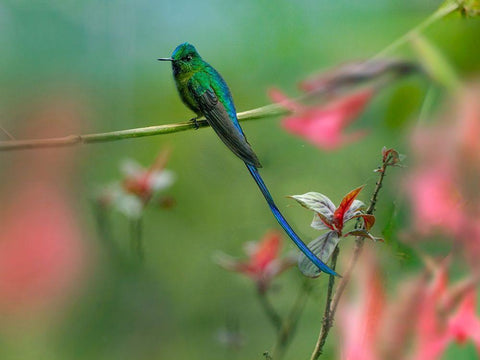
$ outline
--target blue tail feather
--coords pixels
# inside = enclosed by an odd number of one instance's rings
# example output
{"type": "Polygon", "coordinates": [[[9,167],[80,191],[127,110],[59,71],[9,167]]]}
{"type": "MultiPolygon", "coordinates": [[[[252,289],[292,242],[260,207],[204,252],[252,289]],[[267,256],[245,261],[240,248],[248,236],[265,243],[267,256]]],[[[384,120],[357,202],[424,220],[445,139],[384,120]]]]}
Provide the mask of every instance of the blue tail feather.
{"type": "Polygon", "coordinates": [[[260,189],[266,200],[273,214],[278,222],[289,236],[294,242],[297,246],[305,255],[309,259],[322,271],[328,274],[338,276],[338,275],[335,271],[331,269],[316,256],[299,237],[294,231],[283,216],[277,207],[269,191],[255,166],[249,164],[245,164],[260,189]]]}

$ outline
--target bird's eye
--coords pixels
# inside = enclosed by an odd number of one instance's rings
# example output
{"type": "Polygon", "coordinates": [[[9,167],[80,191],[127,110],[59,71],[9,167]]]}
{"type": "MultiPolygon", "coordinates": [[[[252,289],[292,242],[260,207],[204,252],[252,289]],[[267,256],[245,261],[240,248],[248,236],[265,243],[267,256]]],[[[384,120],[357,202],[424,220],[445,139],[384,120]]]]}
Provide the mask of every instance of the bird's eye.
{"type": "Polygon", "coordinates": [[[186,55],[184,58],[184,60],[188,62],[192,60],[192,56],[190,55],[186,55]]]}

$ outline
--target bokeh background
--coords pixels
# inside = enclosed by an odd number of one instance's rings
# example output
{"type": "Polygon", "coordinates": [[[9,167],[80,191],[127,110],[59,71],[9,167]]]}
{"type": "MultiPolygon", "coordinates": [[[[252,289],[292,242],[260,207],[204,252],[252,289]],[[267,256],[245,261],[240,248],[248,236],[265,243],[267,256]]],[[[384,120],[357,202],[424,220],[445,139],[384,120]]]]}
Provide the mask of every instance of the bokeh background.
{"type": "MultiPolygon", "coordinates": [[[[0,153],[2,219],[0,267],[2,282],[0,293],[0,359],[260,359],[276,338],[256,299],[255,288],[249,279],[224,271],[211,260],[217,249],[240,258],[244,242],[261,238],[267,230],[279,227],[243,164],[225,148],[210,128],[168,135],[51,150],[0,153]],[[165,192],[176,204],[166,209],[152,203],[143,213],[142,226],[146,262],[141,270],[129,262],[130,223],[120,212],[107,212],[108,228],[99,228],[95,200],[99,187],[121,179],[120,163],[129,157],[148,167],[162,148],[172,149],[167,168],[174,172],[177,180],[165,192]],[[243,337],[241,349],[226,348],[217,337],[233,323],[243,337]]],[[[169,55],[180,42],[188,41],[195,45],[203,57],[222,73],[233,93],[239,112],[271,103],[266,91],[274,85],[293,97],[299,94],[296,83],[312,74],[347,61],[370,58],[427,17],[440,5],[438,1],[261,1],[105,1],[3,0],[0,4],[0,124],[16,138],[34,138],[93,132],[102,132],[189,120],[193,116],[178,98],[169,65],[155,60],[169,55]]],[[[418,118],[429,82],[417,75],[388,86],[377,95],[352,127],[370,131],[366,138],[333,151],[323,151],[281,129],[279,117],[244,123],[243,127],[264,168],[260,170],[279,206],[303,239],[312,239],[318,234],[309,226],[312,215],[284,196],[314,191],[326,194],[337,204],[349,190],[367,184],[359,198],[367,202],[375,184],[382,146],[392,147],[408,155],[408,131],[418,118]]],[[[414,271],[421,265],[419,257],[397,234],[411,223],[407,204],[400,192],[403,169],[391,169],[378,205],[376,232],[387,240],[379,245],[387,276],[387,289],[403,273],[414,271]]],[[[472,77],[480,70],[480,21],[451,16],[425,31],[463,79],[472,77]]],[[[286,359],[309,358],[318,333],[327,281],[321,276],[316,282],[286,359]]],[[[280,312],[287,311],[301,283],[301,274],[294,268],[280,277],[272,290],[271,299],[280,312]]],[[[452,346],[447,358],[472,359],[471,349],[452,346]]],[[[430,114],[441,111],[444,92],[433,90],[430,114]]],[[[326,359],[338,356],[335,333],[327,344],[326,359]]],[[[415,55],[407,44],[392,55],[415,59],[415,55]]],[[[427,246],[433,254],[446,255],[448,246],[427,246]]],[[[286,251],[295,247],[287,240],[286,251]]]]}

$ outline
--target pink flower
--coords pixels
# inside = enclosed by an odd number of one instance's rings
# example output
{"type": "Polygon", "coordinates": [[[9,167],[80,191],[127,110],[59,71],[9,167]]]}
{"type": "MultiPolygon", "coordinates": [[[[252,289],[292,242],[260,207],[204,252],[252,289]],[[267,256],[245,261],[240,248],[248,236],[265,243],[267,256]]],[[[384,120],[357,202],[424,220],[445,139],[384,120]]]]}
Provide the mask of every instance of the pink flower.
{"type": "Polygon", "coordinates": [[[334,102],[325,105],[307,106],[290,99],[277,89],[273,89],[269,92],[269,96],[276,102],[293,112],[293,114],[285,118],[282,123],[284,129],[289,132],[303,138],[312,144],[322,149],[331,150],[338,148],[344,145],[359,140],[367,134],[364,130],[346,134],[345,130],[362,111],[370,100],[374,92],[370,89],[345,96],[334,102]]]}
{"type": "Polygon", "coordinates": [[[472,338],[477,346],[480,356],[479,335],[478,331],[480,322],[475,312],[475,291],[474,284],[477,279],[469,278],[455,286],[448,286],[447,262],[445,260],[440,266],[434,265],[434,276],[429,286],[425,288],[424,294],[419,299],[416,329],[417,333],[415,350],[411,358],[415,360],[429,360],[440,359],[445,350],[451,342],[463,343],[468,338],[472,338]]]}
{"type": "Polygon", "coordinates": [[[465,295],[459,306],[457,313],[449,318],[447,332],[449,337],[454,339],[459,344],[464,344],[468,339],[472,340],[476,347],[478,355],[480,352],[480,321],[476,313],[476,298],[475,289],[470,289],[465,295]]]}
{"type": "Polygon", "coordinates": [[[0,246],[0,313],[23,314],[35,313],[47,309],[53,309],[64,302],[76,288],[86,268],[85,245],[79,226],[74,220],[77,216],[67,198],[55,185],[36,182],[22,189],[17,189],[15,198],[10,203],[4,204],[0,222],[2,230],[2,239],[0,246]]]}
{"type": "Polygon", "coordinates": [[[353,300],[341,303],[338,316],[341,323],[341,358],[345,360],[381,360],[385,359],[412,360],[440,360],[448,346],[452,343],[461,344],[468,340],[472,340],[476,346],[478,355],[480,355],[480,319],[476,313],[475,288],[476,279],[470,277],[453,285],[449,285],[446,261],[440,265],[432,264],[433,276],[429,282],[424,275],[399,284],[394,297],[387,297],[381,281],[380,269],[372,254],[367,251],[361,262],[362,267],[355,272],[357,295],[353,300]]]}
{"type": "Polygon", "coordinates": [[[341,338],[342,346],[340,350],[340,358],[346,360],[373,360],[380,359],[377,354],[380,328],[382,317],[385,310],[385,296],[381,277],[376,268],[375,259],[369,257],[369,261],[365,263],[365,267],[358,272],[359,282],[359,292],[355,301],[348,304],[342,304],[341,310],[339,315],[340,327],[342,334],[341,338]]]}
{"type": "Polygon", "coordinates": [[[248,261],[240,261],[222,253],[217,254],[216,261],[219,265],[228,270],[242,273],[254,280],[258,287],[259,291],[263,292],[267,290],[273,279],[285,270],[292,266],[296,261],[296,257],[289,256],[285,257],[280,257],[280,252],[282,244],[282,238],[280,233],[276,231],[270,231],[258,242],[247,243],[245,249],[248,256],[248,261]]]}
{"type": "Polygon", "coordinates": [[[461,199],[455,184],[454,175],[454,171],[445,167],[418,169],[411,175],[407,184],[408,193],[413,204],[413,217],[416,230],[421,234],[429,234],[433,228],[442,228],[453,234],[460,230],[463,222],[463,216],[461,206],[461,199]]]}
{"type": "Polygon", "coordinates": [[[303,98],[313,101],[320,98],[330,100],[326,105],[306,105],[290,99],[277,89],[272,89],[269,93],[271,98],[292,113],[281,123],[285,130],[302,138],[321,149],[332,150],[360,139],[366,135],[366,131],[359,131],[352,133],[345,133],[345,130],[362,111],[373,96],[375,90],[389,82],[416,72],[419,67],[415,64],[402,60],[388,59],[371,59],[367,61],[358,61],[346,63],[313,76],[299,83],[299,88],[307,94],[303,98]],[[357,88],[363,86],[362,90],[352,93],[352,89],[357,88]]]}
{"type": "MultiPolygon", "coordinates": [[[[0,245],[0,315],[2,319],[0,326],[14,327],[21,323],[36,320],[40,317],[44,320],[58,317],[74,296],[82,291],[89,269],[93,267],[94,254],[79,221],[78,206],[74,204],[70,193],[76,163],[74,149],[32,151],[12,153],[11,164],[1,188],[2,205],[0,211],[1,240],[0,245]]],[[[48,95],[48,99],[32,111],[32,115],[26,122],[36,137],[47,137],[54,133],[77,133],[80,124],[82,109],[76,101],[71,101],[63,96],[48,95]]],[[[27,137],[32,136],[23,134],[19,137],[27,137]]]]}
{"type": "Polygon", "coordinates": [[[415,131],[412,137],[413,154],[416,161],[411,174],[406,182],[405,190],[409,196],[413,212],[414,231],[421,235],[430,235],[434,230],[443,232],[461,245],[468,260],[473,267],[478,267],[478,258],[480,254],[480,194],[478,190],[480,179],[480,147],[478,139],[480,138],[480,106],[477,100],[480,95],[480,84],[469,85],[459,93],[455,101],[442,119],[427,126],[422,126],[415,131]]]}

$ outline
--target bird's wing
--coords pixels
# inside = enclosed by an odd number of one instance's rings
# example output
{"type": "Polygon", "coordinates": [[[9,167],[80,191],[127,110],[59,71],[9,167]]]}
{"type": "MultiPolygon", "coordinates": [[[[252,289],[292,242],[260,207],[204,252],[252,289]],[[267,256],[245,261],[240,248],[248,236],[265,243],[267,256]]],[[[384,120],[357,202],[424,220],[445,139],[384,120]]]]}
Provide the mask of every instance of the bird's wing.
{"type": "Polygon", "coordinates": [[[224,105],[218,98],[211,86],[207,88],[194,79],[191,79],[188,85],[190,91],[194,96],[202,113],[206,118],[208,122],[220,138],[226,145],[233,152],[245,162],[258,168],[261,167],[259,160],[244,136],[235,125],[224,105]]]}

